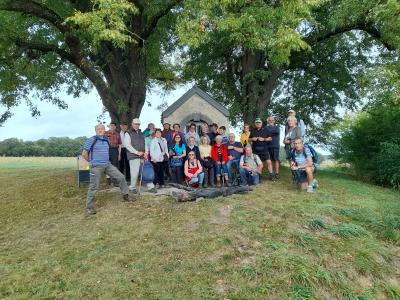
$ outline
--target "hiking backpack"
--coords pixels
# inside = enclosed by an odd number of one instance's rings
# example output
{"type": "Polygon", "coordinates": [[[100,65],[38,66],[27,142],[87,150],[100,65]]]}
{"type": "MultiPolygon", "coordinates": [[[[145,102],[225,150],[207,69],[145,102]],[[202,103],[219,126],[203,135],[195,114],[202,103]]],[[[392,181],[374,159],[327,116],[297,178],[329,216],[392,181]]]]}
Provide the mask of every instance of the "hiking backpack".
{"type": "Polygon", "coordinates": [[[90,160],[94,159],[93,158],[93,149],[95,145],[98,141],[99,140],[105,140],[107,143],[110,149],[110,144],[108,140],[108,138],[103,139],[98,137],[97,135],[95,136],[94,137],[94,141],[91,146],[88,152],[90,160]]]}
{"type": "MultiPolygon", "coordinates": [[[[312,156],[312,160],[315,167],[317,166],[318,160],[318,154],[314,148],[314,147],[309,144],[305,143],[304,146],[303,153],[305,157],[305,148],[307,147],[310,151],[312,156]]],[[[290,160],[295,160],[295,149],[292,149],[291,152],[290,156],[290,160]]]]}

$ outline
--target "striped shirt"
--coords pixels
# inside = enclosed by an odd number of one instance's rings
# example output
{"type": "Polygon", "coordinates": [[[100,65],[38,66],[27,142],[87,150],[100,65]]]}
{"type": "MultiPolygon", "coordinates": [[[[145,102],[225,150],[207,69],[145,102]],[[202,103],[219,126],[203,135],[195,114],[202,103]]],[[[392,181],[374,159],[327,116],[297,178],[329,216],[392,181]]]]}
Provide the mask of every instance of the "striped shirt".
{"type": "Polygon", "coordinates": [[[106,137],[98,136],[91,136],[93,137],[87,139],[83,147],[84,151],[90,152],[89,155],[89,164],[92,168],[94,166],[105,165],[109,163],[109,146],[108,141],[106,137]]]}

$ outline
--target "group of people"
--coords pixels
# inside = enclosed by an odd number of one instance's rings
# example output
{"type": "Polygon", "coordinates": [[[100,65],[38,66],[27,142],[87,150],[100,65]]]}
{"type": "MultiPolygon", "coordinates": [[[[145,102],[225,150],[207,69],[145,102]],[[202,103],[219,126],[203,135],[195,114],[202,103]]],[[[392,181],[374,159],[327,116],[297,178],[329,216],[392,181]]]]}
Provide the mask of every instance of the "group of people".
{"type": "MultiPolygon", "coordinates": [[[[148,191],[156,193],[158,188],[164,188],[166,179],[173,183],[198,188],[218,187],[236,185],[257,185],[260,181],[260,176],[265,165],[268,170],[268,178],[273,181],[279,180],[279,167],[280,127],[276,125],[274,116],[269,116],[265,127],[260,117],[255,119],[253,130],[249,125],[245,125],[238,142],[234,133],[227,134],[225,126],[203,124],[198,134],[196,124],[190,124],[186,133],[182,132],[179,124],[163,123],[163,129],[157,128],[151,122],[143,132],[140,129],[141,121],[137,118],[133,119],[129,129],[127,123],[121,123],[119,133],[115,123],[111,123],[107,132],[101,123],[95,127],[96,135],[90,138],[85,142],[82,156],[89,161],[90,169],[90,182],[87,196],[86,211],[87,215],[95,214],[94,205],[94,196],[98,189],[101,174],[105,173],[110,177],[114,185],[120,187],[123,197],[123,201],[134,201],[128,193],[137,194],[139,171],[143,177],[143,163],[151,162],[154,177],[153,181],[146,182],[148,191]]],[[[304,151],[303,139],[305,132],[304,122],[296,120],[295,113],[291,109],[285,131],[284,141],[286,153],[293,171],[304,170],[307,181],[307,191],[311,192],[316,182],[312,177],[315,168],[310,151],[304,151]]]]}

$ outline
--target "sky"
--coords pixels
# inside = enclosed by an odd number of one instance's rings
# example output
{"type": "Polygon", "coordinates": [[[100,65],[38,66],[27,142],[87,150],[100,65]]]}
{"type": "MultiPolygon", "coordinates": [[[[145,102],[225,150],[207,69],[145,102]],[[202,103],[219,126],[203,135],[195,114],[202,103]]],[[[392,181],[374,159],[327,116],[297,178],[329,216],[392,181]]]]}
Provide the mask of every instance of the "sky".
{"type": "MultiPolygon", "coordinates": [[[[54,105],[44,102],[39,102],[38,105],[41,114],[37,119],[31,116],[28,108],[25,104],[13,109],[13,115],[0,129],[0,141],[5,139],[14,137],[28,141],[34,141],[42,138],[57,137],[67,137],[92,136],[94,133],[94,127],[98,122],[98,116],[102,114],[103,105],[94,89],[90,94],[84,94],[77,98],[63,94],[63,97],[69,105],[68,110],[60,110],[54,105]]],[[[173,91],[166,94],[159,90],[147,94],[147,99],[151,104],[150,108],[146,103],[142,110],[140,118],[142,122],[143,129],[151,122],[155,123],[157,127],[161,127],[161,112],[155,108],[165,100],[169,106],[185,93],[191,86],[182,86],[173,91]]],[[[106,112],[104,121],[108,124],[110,120],[106,112]]]]}

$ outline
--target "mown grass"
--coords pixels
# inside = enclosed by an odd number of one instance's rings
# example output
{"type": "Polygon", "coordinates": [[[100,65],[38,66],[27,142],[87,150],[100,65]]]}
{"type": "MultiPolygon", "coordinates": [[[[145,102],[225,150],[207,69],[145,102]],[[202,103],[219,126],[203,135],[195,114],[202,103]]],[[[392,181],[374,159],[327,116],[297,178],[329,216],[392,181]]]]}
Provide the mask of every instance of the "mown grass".
{"type": "Polygon", "coordinates": [[[337,172],[321,171],[317,174],[321,188],[313,194],[302,193],[289,184],[289,172],[285,169],[280,182],[266,182],[247,195],[237,195],[194,203],[177,203],[169,197],[156,198],[144,197],[129,205],[119,202],[119,194],[99,193],[97,199],[98,215],[85,219],[83,212],[86,188],[77,188],[73,170],[8,169],[0,168],[0,219],[1,223],[0,250],[0,297],[7,299],[77,298],[128,299],[400,299],[400,198],[398,193],[354,180],[337,172]]]}
{"type": "Polygon", "coordinates": [[[61,168],[70,169],[77,168],[77,161],[75,157],[4,157],[0,156],[0,169],[57,169],[61,168]]]}

